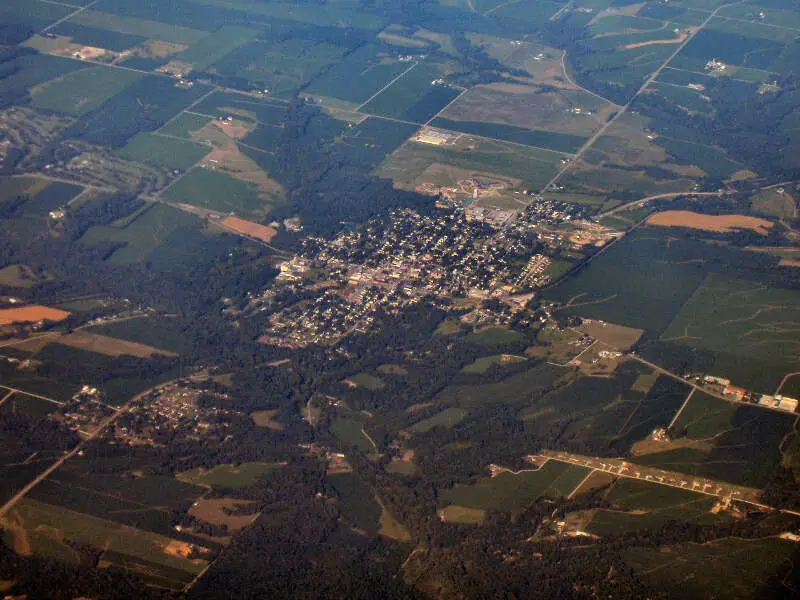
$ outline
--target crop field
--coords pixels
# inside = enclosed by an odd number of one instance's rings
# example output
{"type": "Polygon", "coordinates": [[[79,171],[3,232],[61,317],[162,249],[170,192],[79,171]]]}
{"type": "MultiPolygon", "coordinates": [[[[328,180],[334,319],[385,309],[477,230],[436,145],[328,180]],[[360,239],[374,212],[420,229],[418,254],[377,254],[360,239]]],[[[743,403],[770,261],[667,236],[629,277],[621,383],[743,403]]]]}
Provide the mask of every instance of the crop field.
{"type": "Polygon", "coordinates": [[[66,16],[75,10],[67,6],[47,3],[36,0],[4,0],[0,6],[0,20],[11,23],[23,24],[35,29],[41,29],[66,16]]]}
{"type": "Polygon", "coordinates": [[[364,433],[364,426],[368,418],[365,414],[357,411],[341,408],[338,412],[336,418],[332,421],[330,429],[334,436],[346,443],[358,447],[363,453],[371,453],[375,451],[373,444],[364,433]]]}
{"type": "Polygon", "coordinates": [[[188,139],[192,139],[192,133],[197,132],[209,123],[212,119],[208,117],[192,113],[181,113],[159,130],[158,133],[171,136],[188,139]]]}
{"type": "Polygon", "coordinates": [[[171,202],[182,203],[227,213],[234,212],[243,216],[263,212],[267,204],[266,199],[260,198],[259,190],[255,184],[242,181],[227,173],[206,168],[196,168],[168,189],[164,196],[171,202]]]}
{"type": "MultiPolygon", "coordinates": [[[[0,203],[15,199],[20,196],[27,196],[31,198],[23,204],[21,208],[24,216],[45,217],[49,212],[64,206],[84,190],[83,186],[62,182],[52,182],[43,178],[24,176],[26,177],[16,177],[0,178],[0,186],[2,190],[0,194],[0,203]]],[[[35,280],[40,278],[31,273],[27,273],[35,280]]]]}
{"type": "Polygon", "coordinates": [[[554,461],[549,461],[536,471],[523,471],[516,475],[509,472],[504,472],[494,477],[482,477],[477,483],[470,485],[461,485],[440,492],[440,499],[443,504],[453,504],[458,506],[476,509],[504,511],[517,514],[532,502],[541,497],[556,498],[567,497],[591,470],[587,468],[554,461]]]}
{"type": "Polygon", "coordinates": [[[145,318],[137,318],[89,328],[88,330],[108,336],[142,344],[155,346],[176,353],[185,352],[192,342],[186,339],[184,328],[179,319],[166,317],[150,316],[145,318]]]}
{"type": "Polygon", "coordinates": [[[425,62],[419,63],[389,87],[366,103],[360,110],[366,113],[396,118],[420,123],[424,123],[435,115],[461,92],[455,87],[433,85],[432,81],[441,77],[441,72],[437,65],[425,62]]]}
{"type": "Polygon", "coordinates": [[[696,492],[679,489],[627,478],[619,478],[605,495],[605,499],[612,504],[612,508],[598,510],[587,527],[588,532],[598,535],[611,535],[639,529],[656,529],[673,520],[702,524],[724,523],[730,520],[722,513],[715,515],[710,512],[718,499],[696,492]]]}
{"type": "Polygon", "coordinates": [[[525,357],[505,354],[501,354],[480,358],[460,370],[464,373],[471,374],[484,374],[494,365],[502,366],[504,365],[521,363],[527,360],[525,357]]]}
{"type": "MultiPolygon", "coordinates": [[[[192,45],[209,34],[205,31],[129,16],[125,16],[89,9],[72,16],[67,23],[72,23],[118,33],[184,45],[192,45]]],[[[97,7],[102,9],[106,3],[102,3],[97,7]]]]}
{"type": "Polygon", "coordinates": [[[158,134],[142,133],[130,139],[127,145],[116,151],[116,155],[124,159],[170,169],[186,170],[197,162],[210,152],[211,148],[207,146],[189,141],[185,141],[167,137],[158,134]]]}
{"type": "Polygon", "coordinates": [[[435,146],[409,141],[402,145],[382,163],[376,171],[377,176],[393,179],[397,185],[414,187],[430,180],[426,175],[426,171],[434,164],[450,166],[469,171],[519,179],[524,186],[536,189],[545,186],[557,171],[564,155],[551,151],[528,147],[523,147],[492,140],[481,140],[464,136],[454,146],[435,146]]]}
{"type": "Polygon", "coordinates": [[[169,568],[185,572],[187,580],[201,571],[207,564],[207,560],[187,558],[189,548],[186,543],[119,524],[30,499],[23,499],[8,514],[7,519],[15,524],[13,531],[13,542],[16,547],[27,547],[28,553],[38,554],[49,546],[69,548],[65,541],[72,540],[91,545],[97,548],[131,556],[135,559],[150,561],[169,568]],[[28,532],[40,534],[31,539],[28,532]]]}
{"type": "MultiPolygon", "coordinates": [[[[743,358],[755,357],[760,361],[784,365],[788,372],[800,357],[800,344],[797,333],[800,328],[800,295],[797,291],[774,288],[754,282],[731,278],[711,273],[697,289],[662,335],[663,340],[735,355],[743,358]]],[[[735,371],[721,374],[737,379],[735,371]]],[[[769,393],[774,389],[762,390],[769,393]]]]}
{"type": "Polygon", "coordinates": [[[561,380],[572,376],[573,370],[561,367],[541,363],[521,373],[514,374],[498,382],[478,385],[450,385],[436,396],[435,401],[441,405],[458,406],[466,409],[494,404],[501,404],[524,405],[530,402],[530,398],[537,390],[551,386],[561,380]]]}
{"type": "Polygon", "coordinates": [[[418,422],[409,428],[409,432],[420,434],[426,433],[436,427],[442,427],[449,429],[458,424],[468,413],[464,409],[451,407],[444,410],[436,414],[431,417],[418,422]]]}
{"type": "Polygon", "coordinates": [[[74,60],[43,54],[28,54],[0,64],[0,74],[3,78],[4,88],[4,94],[21,94],[33,87],[66,75],[72,72],[79,71],[87,67],[83,64],[74,60]]]}
{"type": "Polygon", "coordinates": [[[256,30],[230,25],[223,25],[221,28],[209,35],[202,38],[193,44],[186,50],[175,57],[176,62],[189,64],[196,70],[203,70],[224,57],[236,48],[245,44],[257,36],[256,30]]]}
{"type": "Polygon", "coordinates": [[[230,116],[246,121],[256,121],[262,125],[281,126],[286,116],[288,107],[285,103],[265,98],[261,98],[248,95],[224,92],[216,92],[193,107],[192,114],[187,114],[187,116],[198,113],[221,119],[230,116]]]}
{"type": "Polygon", "coordinates": [[[466,340],[471,343],[484,346],[505,345],[520,341],[524,339],[524,335],[516,331],[500,327],[491,327],[468,334],[466,340]]]}
{"type": "Polygon", "coordinates": [[[166,241],[170,234],[178,228],[196,228],[199,224],[199,220],[194,216],[163,204],[156,204],[128,225],[121,229],[110,226],[95,226],[90,228],[79,241],[90,246],[105,242],[124,244],[107,259],[113,263],[126,264],[143,260],[161,244],[166,241]]]}
{"type": "Polygon", "coordinates": [[[571,153],[577,151],[585,141],[584,137],[563,133],[533,130],[517,126],[477,121],[467,121],[453,120],[442,117],[437,117],[430,123],[435,127],[514,143],[557,152],[571,153]]]}
{"type": "Polygon", "coordinates": [[[289,98],[294,91],[310,81],[325,68],[341,60],[345,50],[342,47],[312,39],[284,39],[277,34],[274,39],[260,40],[241,46],[216,63],[212,67],[217,73],[244,78],[263,89],[268,89],[270,96],[281,98],[289,98]]]}
{"type": "Polygon", "coordinates": [[[676,597],[689,598],[715,598],[721,600],[731,600],[758,597],[760,589],[772,575],[783,575],[791,570],[791,557],[797,546],[792,542],[775,538],[751,539],[724,538],[703,544],[690,543],[654,548],[632,548],[624,552],[624,557],[629,566],[649,585],[658,590],[676,597]]]}
{"type": "Polygon", "coordinates": [[[785,435],[792,430],[796,416],[756,406],[731,403],[703,393],[695,392],[671,429],[677,433],[677,440],[690,440],[671,450],[669,444],[664,445],[664,451],[633,457],[631,461],[641,464],[751,486],[759,487],[764,484],[772,466],[778,464],[781,458],[779,446],[785,435]]]}
{"type": "Polygon", "coordinates": [[[355,107],[366,101],[390,82],[414,65],[382,56],[379,48],[371,46],[363,46],[333,66],[319,77],[312,81],[305,91],[310,94],[337,99],[355,107]]]}
{"type": "Polygon", "coordinates": [[[577,274],[545,293],[546,297],[565,303],[567,312],[589,318],[618,323],[631,327],[660,332],[664,330],[705,277],[701,255],[696,257],[698,262],[689,261],[693,249],[709,250],[704,243],[680,240],[672,241],[637,231],[626,237],[577,274]]]}
{"type": "Polygon", "coordinates": [[[572,151],[604,123],[614,106],[583,91],[559,88],[508,84],[491,84],[473,87],[447,108],[441,116],[449,120],[493,123],[533,130],[569,134],[581,139],[573,139],[571,145],[549,148],[562,151],[572,151]]]}
{"type": "Polygon", "coordinates": [[[176,87],[172,79],[154,75],[147,75],[139,78],[122,92],[113,96],[97,108],[86,113],[72,126],[66,131],[67,135],[112,148],[117,148],[125,145],[129,139],[139,132],[156,130],[172,117],[209,91],[205,85],[195,85],[188,89],[176,87]]]}
{"type": "Polygon", "coordinates": [[[175,354],[155,347],[109,337],[85,331],[76,331],[58,338],[58,343],[77,348],[82,349],[112,357],[126,355],[142,358],[149,358],[156,354],[175,356],[175,354]]]}
{"type": "Polygon", "coordinates": [[[198,468],[175,475],[179,480],[193,485],[210,486],[235,489],[249,486],[256,482],[260,477],[280,467],[278,463],[250,462],[237,465],[229,464],[218,465],[210,469],[198,468]]]}
{"type": "Polygon", "coordinates": [[[363,387],[371,391],[376,391],[385,387],[385,382],[378,377],[365,373],[358,373],[358,374],[348,377],[346,381],[359,387],[363,387]]]}
{"type": "Polygon", "coordinates": [[[466,525],[477,525],[483,523],[486,515],[486,511],[482,509],[463,507],[452,504],[441,509],[440,514],[445,522],[466,525]]]}

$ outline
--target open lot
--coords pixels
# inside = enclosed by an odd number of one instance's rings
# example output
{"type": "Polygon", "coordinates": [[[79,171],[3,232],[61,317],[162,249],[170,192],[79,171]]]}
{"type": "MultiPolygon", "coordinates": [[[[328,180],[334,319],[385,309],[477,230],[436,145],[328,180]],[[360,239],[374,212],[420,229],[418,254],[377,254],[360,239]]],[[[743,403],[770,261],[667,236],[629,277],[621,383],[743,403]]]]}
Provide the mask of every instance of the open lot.
{"type": "Polygon", "coordinates": [[[524,471],[517,474],[503,472],[493,477],[482,477],[477,483],[469,485],[460,485],[440,492],[440,500],[444,505],[453,504],[460,507],[485,510],[489,509],[513,513],[518,513],[531,503],[540,497],[557,498],[568,496],[590,471],[586,468],[553,461],[549,461],[537,471],[524,471]]]}
{"type": "Polygon", "coordinates": [[[37,305],[20,306],[22,307],[0,309],[0,325],[5,325],[15,323],[21,323],[43,321],[59,322],[65,320],[71,313],[58,309],[37,305]]]}
{"type": "Polygon", "coordinates": [[[58,338],[58,343],[110,356],[128,355],[143,358],[149,358],[156,354],[175,356],[174,353],[151,346],[109,337],[86,331],[77,331],[58,338]]]}

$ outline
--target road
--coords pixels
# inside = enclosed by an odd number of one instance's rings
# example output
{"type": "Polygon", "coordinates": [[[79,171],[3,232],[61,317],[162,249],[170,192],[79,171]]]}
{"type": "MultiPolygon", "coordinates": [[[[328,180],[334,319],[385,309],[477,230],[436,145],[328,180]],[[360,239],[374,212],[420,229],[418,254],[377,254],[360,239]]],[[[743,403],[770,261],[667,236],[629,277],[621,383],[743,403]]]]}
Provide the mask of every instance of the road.
{"type": "Polygon", "coordinates": [[[721,196],[726,192],[693,192],[687,191],[685,192],[676,192],[659,194],[647,197],[628,203],[621,205],[603,213],[598,214],[593,218],[596,220],[612,216],[615,214],[643,206],[654,200],[661,199],[677,198],[683,196],[695,196],[699,197],[710,196],[721,196]]]}
{"type": "Polygon", "coordinates": [[[540,193],[544,193],[557,183],[596,141],[620,118],[626,113],[635,101],[658,77],[667,66],[721,10],[733,5],[742,4],[744,0],[720,6],[711,13],[676,49],[645,81],[622,108],[587,140],[574,156],[574,158],[561,168],[555,175],[544,187],[540,193]]]}
{"type": "Polygon", "coordinates": [[[66,403],[54,399],[19,389],[4,385],[0,385],[0,388],[7,390],[11,393],[18,393],[30,396],[50,402],[62,406],[66,403]]]}
{"type": "Polygon", "coordinates": [[[6,514],[35,487],[50,476],[54,472],[69,460],[80,453],[85,446],[101,435],[116,421],[123,415],[128,413],[132,404],[141,398],[165,386],[172,384],[175,381],[169,381],[144,391],[131,398],[123,407],[103,421],[97,429],[68,452],[48,467],[34,479],[27,484],[0,508],[0,520],[4,519],[6,514]]]}

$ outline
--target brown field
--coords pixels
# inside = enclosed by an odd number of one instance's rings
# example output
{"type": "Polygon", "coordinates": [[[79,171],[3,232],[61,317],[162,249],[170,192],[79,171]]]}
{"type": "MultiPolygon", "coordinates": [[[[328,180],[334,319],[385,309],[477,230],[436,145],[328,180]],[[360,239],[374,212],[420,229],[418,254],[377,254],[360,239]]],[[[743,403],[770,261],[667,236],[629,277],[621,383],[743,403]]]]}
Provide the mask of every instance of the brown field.
{"type": "Polygon", "coordinates": [[[278,232],[272,227],[262,225],[236,217],[228,217],[221,222],[225,226],[235,231],[266,242],[270,242],[278,232]]]}
{"type": "Polygon", "coordinates": [[[33,322],[44,320],[58,322],[65,320],[70,314],[69,312],[53,308],[37,305],[29,305],[20,307],[0,309],[0,325],[4,325],[16,323],[33,322]]]}
{"type": "Polygon", "coordinates": [[[624,48],[626,50],[653,45],[676,44],[679,44],[683,42],[688,38],[688,34],[684,33],[679,36],[680,37],[664,40],[654,40],[643,42],[625,45],[624,48]]]}
{"type": "Polygon", "coordinates": [[[280,411],[277,409],[273,409],[271,410],[262,410],[251,413],[251,417],[255,425],[260,427],[264,427],[275,430],[283,430],[285,425],[273,419],[273,417],[280,411]]]}
{"type": "Polygon", "coordinates": [[[668,441],[657,441],[648,438],[637,442],[631,447],[631,453],[635,456],[639,456],[660,453],[685,448],[689,448],[699,450],[705,452],[711,452],[713,445],[700,440],[695,440],[687,438],[681,438],[668,441]]]}
{"type": "Polygon", "coordinates": [[[247,507],[255,504],[255,502],[230,498],[217,498],[209,499],[203,498],[195,502],[189,511],[190,515],[202,521],[217,525],[225,525],[232,534],[249,525],[259,516],[258,512],[252,514],[238,515],[229,513],[237,511],[237,509],[247,507]]]}
{"type": "Polygon", "coordinates": [[[671,227],[684,227],[709,231],[725,233],[733,232],[739,229],[749,229],[766,236],[770,228],[775,224],[771,222],[760,218],[743,215],[708,215],[687,211],[678,210],[656,213],[648,219],[647,223],[651,225],[671,227]]]}
{"type": "Polygon", "coordinates": [[[800,267],[800,260],[796,259],[791,259],[783,258],[779,261],[778,266],[800,267]]]}
{"type": "Polygon", "coordinates": [[[178,356],[174,353],[147,345],[119,339],[85,331],[78,331],[58,338],[58,343],[76,348],[114,357],[128,355],[143,358],[149,358],[156,354],[168,356],[178,356]]]}
{"type": "Polygon", "coordinates": [[[465,507],[454,505],[449,505],[440,511],[440,518],[444,521],[449,523],[466,524],[480,524],[484,521],[486,514],[486,510],[465,507]]]}
{"type": "Polygon", "coordinates": [[[639,340],[643,333],[643,330],[623,326],[601,321],[587,319],[576,329],[618,350],[623,350],[629,348],[639,340]]]}
{"type": "Polygon", "coordinates": [[[151,39],[146,41],[140,46],[131,50],[130,54],[143,57],[160,58],[167,58],[184,50],[189,46],[181,44],[158,40],[151,39]]]}
{"type": "Polygon", "coordinates": [[[574,496],[590,492],[590,491],[608,486],[616,480],[616,477],[612,474],[599,470],[591,473],[588,478],[586,478],[579,488],[575,491],[574,496]]]}

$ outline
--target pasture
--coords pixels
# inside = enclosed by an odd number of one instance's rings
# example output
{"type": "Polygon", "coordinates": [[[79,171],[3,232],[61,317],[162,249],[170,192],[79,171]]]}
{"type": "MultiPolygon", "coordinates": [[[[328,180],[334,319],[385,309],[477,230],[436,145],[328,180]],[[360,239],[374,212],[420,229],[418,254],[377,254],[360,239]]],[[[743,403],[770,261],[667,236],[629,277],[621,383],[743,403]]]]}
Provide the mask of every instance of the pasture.
{"type": "Polygon", "coordinates": [[[192,139],[192,134],[201,129],[211,121],[211,117],[204,116],[192,113],[180,113],[157,132],[167,135],[187,139],[192,139]]]}
{"type": "Polygon", "coordinates": [[[186,337],[183,324],[179,319],[159,316],[150,316],[142,318],[134,318],[89,328],[88,331],[97,332],[106,336],[122,339],[141,344],[156,346],[177,353],[184,352],[191,343],[186,337]]]}
{"type": "Polygon", "coordinates": [[[448,430],[456,425],[467,415],[467,411],[460,408],[451,407],[443,410],[430,417],[420,421],[409,428],[410,433],[421,434],[427,433],[436,427],[443,427],[448,430]]]}
{"type": "Polygon", "coordinates": [[[349,385],[354,385],[357,387],[363,387],[371,391],[376,391],[385,387],[385,382],[378,377],[365,373],[359,373],[347,378],[344,382],[349,385]]]}
{"type": "Polygon", "coordinates": [[[195,70],[203,70],[224,57],[236,48],[245,44],[257,36],[257,30],[231,25],[224,25],[217,30],[207,36],[203,37],[173,58],[178,63],[187,63],[195,70]]]}
{"type": "Polygon", "coordinates": [[[364,426],[368,418],[366,415],[360,412],[344,409],[340,409],[336,417],[331,423],[330,430],[333,435],[344,443],[355,446],[363,452],[368,454],[375,452],[375,448],[364,432],[364,426]]]}
{"type": "Polygon", "coordinates": [[[557,499],[568,496],[591,470],[587,468],[553,461],[549,461],[536,471],[523,471],[518,474],[503,472],[493,477],[482,477],[476,483],[469,485],[458,485],[454,488],[441,490],[439,495],[442,505],[453,505],[474,509],[502,511],[517,514],[532,502],[541,497],[557,499]]]}
{"type": "MultiPolygon", "coordinates": [[[[204,31],[131,16],[126,16],[89,9],[75,15],[67,22],[114,32],[183,45],[192,45],[209,34],[204,31]]],[[[104,8],[101,4],[100,8],[104,8]]]]}
{"type": "Polygon", "coordinates": [[[263,213],[267,204],[266,199],[260,197],[258,188],[255,184],[239,180],[232,175],[225,172],[200,167],[194,169],[168,189],[165,194],[165,198],[172,202],[181,203],[226,213],[234,213],[244,216],[252,214],[263,213]]]}
{"type": "Polygon", "coordinates": [[[466,340],[470,343],[483,346],[505,345],[520,341],[524,339],[524,335],[516,331],[500,327],[490,327],[483,329],[474,331],[466,336],[466,340]]]}
{"type": "Polygon", "coordinates": [[[500,354],[491,356],[479,358],[472,363],[462,368],[460,372],[468,374],[485,374],[491,367],[496,365],[501,366],[521,363],[528,360],[524,357],[507,354],[500,354]]]}

